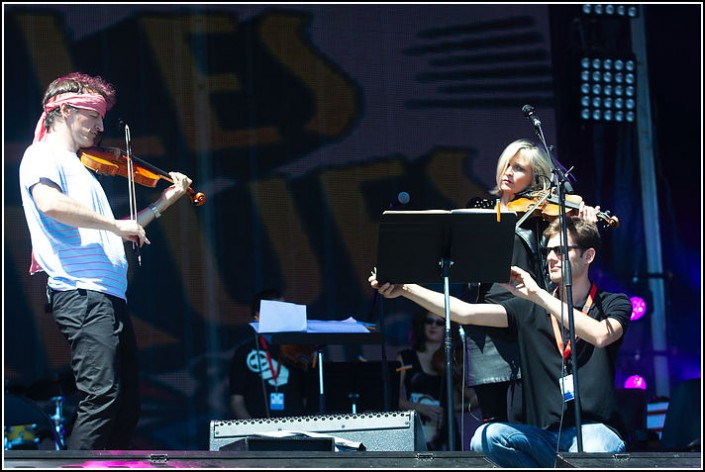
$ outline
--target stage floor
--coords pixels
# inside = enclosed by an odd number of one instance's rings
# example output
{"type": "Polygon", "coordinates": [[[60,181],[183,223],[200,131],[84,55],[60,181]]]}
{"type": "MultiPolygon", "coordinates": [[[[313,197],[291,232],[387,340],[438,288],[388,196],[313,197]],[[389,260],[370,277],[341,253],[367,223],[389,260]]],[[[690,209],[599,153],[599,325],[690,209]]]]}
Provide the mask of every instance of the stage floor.
{"type": "MultiPolygon", "coordinates": [[[[243,451],[80,451],[6,450],[3,456],[3,468],[109,468],[113,467],[128,468],[267,468],[271,469],[290,468],[316,469],[329,468],[378,468],[401,469],[424,468],[499,468],[482,454],[470,452],[370,452],[269,451],[265,452],[243,451]]],[[[653,453],[610,454],[568,453],[559,455],[557,468],[630,468],[634,469],[657,468],[677,469],[686,468],[702,468],[702,453],[653,453]]]]}

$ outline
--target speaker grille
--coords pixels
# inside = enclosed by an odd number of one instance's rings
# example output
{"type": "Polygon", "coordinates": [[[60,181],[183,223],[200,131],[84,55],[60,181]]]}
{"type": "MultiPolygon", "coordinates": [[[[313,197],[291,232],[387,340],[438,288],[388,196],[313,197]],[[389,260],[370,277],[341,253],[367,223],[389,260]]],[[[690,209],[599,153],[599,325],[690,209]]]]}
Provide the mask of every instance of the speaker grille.
{"type": "Polygon", "coordinates": [[[387,412],[355,414],[267,418],[240,420],[212,420],[210,427],[210,451],[216,451],[238,439],[253,435],[284,431],[304,432],[327,434],[350,441],[362,443],[367,451],[405,451],[426,450],[425,441],[415,412],[411,411],[387,412]]]}

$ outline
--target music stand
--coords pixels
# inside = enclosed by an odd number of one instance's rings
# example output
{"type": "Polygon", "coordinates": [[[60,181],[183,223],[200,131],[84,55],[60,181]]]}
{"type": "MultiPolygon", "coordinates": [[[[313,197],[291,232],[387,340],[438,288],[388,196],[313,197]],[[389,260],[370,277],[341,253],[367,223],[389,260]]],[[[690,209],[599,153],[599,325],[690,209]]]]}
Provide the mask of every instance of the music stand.
{"type": "MultiPolygon", "coordinates": [[[[325,412],[329,414],[351,414],[377,412],[397,411],[399,407],[400,375],[400,361],[355,361],[351,362],[325,362],[325,412]],[[388,383],[391,387],[389,391],[389,402],[385,397],[388,383]]],[[[310,375],[306,388],[306,410],[311,413],[320,412],[320,378],[316,379],[310,375]]]]}
{"type": "Polygon", "coordinates": [[[380,285],[388,282],[396,284],[408,283],[427,284],[444,282],[445,326],[445,341],[449,444],[450,450],[455,450],[451,356],[452,349],[449,288],[451,277],[454,284],[505,282],[509,280],[515,230],[517,219],[516,213],[482,209],[464,209],[460,210],[385,211],[380,221],[378,248],[377,279],[380,285]]]}
{"type": "MultiPolygon", "coordinates": [[[[324,365],[322,349],[325,345],[336,344],[384,344],[384,333],[374,332],[359,333],[355,332],[275,332],[267,335],[271,344],[291,344],[312,345],[316,345],[316,351],[319,379],[319,409],[321,415],[325,414],[324,371],[324,365]]],[[[386,391],[387,379],[387,375],[381,378],[386,391]]]]}

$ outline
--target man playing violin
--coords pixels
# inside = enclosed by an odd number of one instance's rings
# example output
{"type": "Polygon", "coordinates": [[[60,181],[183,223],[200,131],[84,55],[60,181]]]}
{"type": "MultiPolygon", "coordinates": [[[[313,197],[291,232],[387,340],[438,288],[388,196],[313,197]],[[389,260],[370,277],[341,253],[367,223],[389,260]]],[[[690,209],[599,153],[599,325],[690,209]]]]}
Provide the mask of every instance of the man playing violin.
{"type": "MultiPolygon", "coordinates": [[[[631,315],[631,305],[625,294],[613,294],[600,289],[589,279],[589,266],[594,261],[600,246],[600,236],[595,225],[575,217],[568,217],[568,245],[561,245],[561,219],[554,220],[544,233],[547,238],[547,260],[550,279],[558,288],[551,292],[543,288],[523,269],[513,265],[509,282],[501,285],[515,297],[496,304],[470,304],[451,296],[450,313],[452,321],[465,324],[506,328],[517,338],[520,353],[525,403],[525,423],[486,422],[477,429],[471,441],[471,450],[482,452],[501,467],[555,467],[556,451],[577,452],[573,374],[578,375],[581,407],[581,436],[585,452],[624,452],[625,444],[617,430],[624,430],[618,412],[614,385],[615,362],[631,315]],[[566,312],[568,305],[562,301],[565,288],[563,266],[570,262],[572,273],[572,302],[576,339],[571,343],[567,330],[569,319],[566,312]],[[579,366],[572,365],[571,349],[575,349],[579,366]],[[563,253],[562,247],[568,247],[567,254],[563,253]]],[[[370,279],[371,286],[386,298],[404,297],[441,317],[445,316],[445,300],[443,294],[412,284],[395,285],[377,281],[374,275],[370,279]]]]}
{"type": "Polygon", "coordinates": [[[101,185],[92,173],[82,165],[77,153],[80,149],[94,146],[103,129],[104,114],[115,104],[115,89],[101,78],[79,73],[74,73],[52,81],[44,94],[43,111],[35,130],[34,142],[26,150],[20,166],[21,195],[33,249],[30,273],[45,271],[48,277],[47,294],[56,324],[71,345],[71,364],[81,398],[77,410],[77,417],[67,444],[68,449],[98,450],[103,449],[128,449],[139,418],[137,346],[133,329],[126,306],[127,274],[128,266],[123,241],[130,241],[137,246],[150,243],[143,228],[184,195],[192,180],[178,172],[171,172],[173,185],[163,191],[159,199],[131,219],[116,219],[101,185]]]}

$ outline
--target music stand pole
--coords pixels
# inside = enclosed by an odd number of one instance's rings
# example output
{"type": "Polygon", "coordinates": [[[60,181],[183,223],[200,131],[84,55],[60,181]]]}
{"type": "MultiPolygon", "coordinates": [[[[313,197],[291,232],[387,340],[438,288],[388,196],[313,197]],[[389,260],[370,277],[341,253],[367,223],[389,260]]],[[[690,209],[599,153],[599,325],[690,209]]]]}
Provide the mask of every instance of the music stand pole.
{"type": "Polygon", "coordinates": [[[446,370],[447,415],[448,431],[448,443],[450,452],[455,450],[454,421],[453,384],[452,367],[452,342],[449,285],[449,270],[454,262],[444,257],[440,263],[442,265],[444,285],[445,323],[445,348],[446,370]]]}
{"type": "Polygon", "coordinates": [[[322,352],[323,346],[316,346],[316,352],[318,365],[319,387],[319,413],[323,416],[325,413],[325,395],[324,391],[323,368],[323,354],[322,352]]]}
{"type": "MultiPolygon", "coordinates": [[[[388,412],[390,409],[390,396],[388,384],[389,380],[387,361],[386,347],[383,342],[381,345],[381,354],[382,364],[381,369],[382,373],[383,393],[384,397],[383,402],[383,411],[388,412]]],[[[383,305],[383,300],[380,300],[379,307],[379,331],[384,337],[385,331],[383,305]]],[[[380,295],[375,290],[372,300],[368,319],[372,321],[373,317],[374,308],[380,295]]]]}
{"type": "MultiPolygon", "coordinates": [[[[390,411],[390,396],[388,384],[389,380],[386,350],[385,342],[381,344],[382,372],[383,394],[384,395],[383,406],[385,412],[390,411]]],[[[385,336],[384,315],[381,301],[379,309],[380,314],[379,318],[380,332],[385,336]]],[[[378,295],[378,291],[375,291],[374,295],[376,300],[378,295]]]]}

